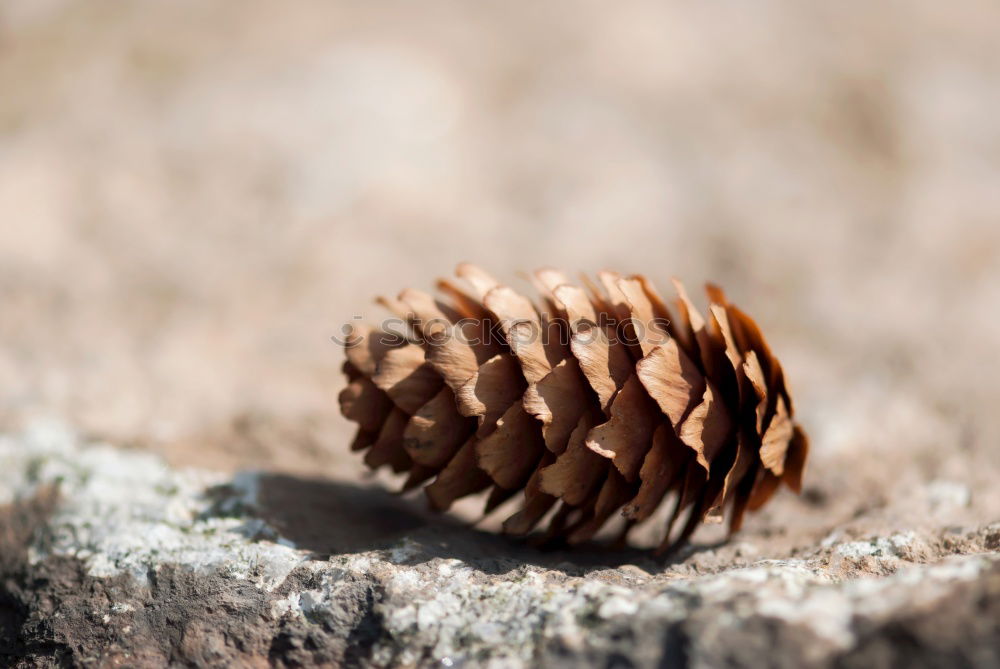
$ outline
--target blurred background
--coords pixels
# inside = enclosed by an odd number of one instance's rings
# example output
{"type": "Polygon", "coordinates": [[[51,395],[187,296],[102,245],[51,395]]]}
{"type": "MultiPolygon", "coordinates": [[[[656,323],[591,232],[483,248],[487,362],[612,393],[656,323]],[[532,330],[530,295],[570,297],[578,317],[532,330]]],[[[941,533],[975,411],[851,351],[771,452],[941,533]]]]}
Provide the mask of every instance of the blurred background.
{"type": "Polygon", "coordinates": [[[425,288],[466,259],[521,287],[517,272],[549,264],[574,272],[608,268],[648,274],[665,290],[674,274],[694,286],[711,277],[760,322],[786,366],[801,418],[814,437],[814,459],[809,479],[828,494],[866,480],[858,499],[903,486],[935,485],[982,515],[1000,514],[994,493],[998,456],[996,350],[1000,335],[1000,5],[996,1],[840,3],[818,1],[624,2],[270,2],[183,0],[2,0],[0,21],[0,422],[10,427],[37,416],[55,417],[97,436],[163,453],[175,463],[221,467],[260,467],[352,477],[362,468],[347,451],[348,425],[336,413],[342,355],[328,338],[356,313],[379,319],[371,297],[410,286],[425,288]]]}

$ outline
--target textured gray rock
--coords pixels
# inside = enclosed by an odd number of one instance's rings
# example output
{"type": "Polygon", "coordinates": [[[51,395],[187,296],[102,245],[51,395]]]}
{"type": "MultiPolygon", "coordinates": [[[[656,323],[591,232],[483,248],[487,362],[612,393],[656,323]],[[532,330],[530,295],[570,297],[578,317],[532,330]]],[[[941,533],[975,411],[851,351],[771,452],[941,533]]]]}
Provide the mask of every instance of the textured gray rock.
{"type": "MultiPolygon", "coordinates": [[[[341,484],[259,474],[226,475],[169,468],[150,454],[85,443],[57,425],[38,425],[24,433],[0,438],[0,659],[16,666],[302,665],[395,666],[636,666],[645,667],[998,666],[1000,657],[1000,524],[945,530],[914,530],[847,541],[834,533],[813,549],[773,560],[737,540],[724,546],[691,548],[672,564],[658,565],[639,553],[544,553],[441,517],[428,519],[386,492],[341,484]]],[[[940,485],[935,494],[946,502],[960,495],[940,485]]]]}

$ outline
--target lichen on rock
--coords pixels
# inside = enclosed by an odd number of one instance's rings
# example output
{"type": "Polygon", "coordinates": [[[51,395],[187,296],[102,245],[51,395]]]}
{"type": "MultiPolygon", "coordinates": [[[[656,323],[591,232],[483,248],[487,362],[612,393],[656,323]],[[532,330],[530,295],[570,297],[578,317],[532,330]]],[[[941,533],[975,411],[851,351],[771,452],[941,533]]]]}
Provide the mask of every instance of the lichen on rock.
{"type": "Polygon", "coordinates": [[[46,423],[0,439],[0,489],[4,540],[0,597],[0,657],[25,667],[67,663],[80,666],[193,664],[198,666],[325,664],[388,666],[776,666],[988,665],[1000,661],[1000,558],[995,541],[1000,525],[971,528],[951,540],[922,529],[879,536],[831,539],[802,554],[770,556],[748,543],[694,547],[672,564],[658,564],[635,552],[610,563],[607,553],[551,554],[449,521],[407,517],[389,494],[353,486],[244,472],[236,476],[170,468],[151,454],[86,442],[65,427],[46,423]],[[295,525],[311,511],[321,535],[295,525]],[[286,508],[294,497],[307,508],[286,508]],[[381,527],[377,517],[395,518],[381,527]]]}

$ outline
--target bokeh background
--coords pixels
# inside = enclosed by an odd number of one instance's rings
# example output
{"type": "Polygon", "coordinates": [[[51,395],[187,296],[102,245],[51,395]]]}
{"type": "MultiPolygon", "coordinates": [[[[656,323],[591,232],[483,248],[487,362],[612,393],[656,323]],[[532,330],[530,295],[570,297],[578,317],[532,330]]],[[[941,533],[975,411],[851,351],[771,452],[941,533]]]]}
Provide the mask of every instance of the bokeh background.
{"type": "Polygon", "coordinates": [[[519,286],[518,272],[549,264],[576,272],[610,268],[646,274],[665,287],[673,274],[694,285],[710,277],[760,321],[786,366],[802,421],[813,435],[812,504],[847,494],[854,506],[876,507],[920,488],[929,501],[981,519],[999,519],[996,354],[1000,331],[1000,5],[994,1],[841,3],[820,1],[624,2],[375,2],[203,0],[2,0],[0,14],[0,421],[7,427],[47,415],[117,443],[155,450],[184,465],[267,468],[353,478],[361,467],[346,451],[348,426],[336,413],[342,355],[328,338],[355,313],[378,319],[371,297],[410,286],[428,288],[459,261],[472,260],[519,286]]]}

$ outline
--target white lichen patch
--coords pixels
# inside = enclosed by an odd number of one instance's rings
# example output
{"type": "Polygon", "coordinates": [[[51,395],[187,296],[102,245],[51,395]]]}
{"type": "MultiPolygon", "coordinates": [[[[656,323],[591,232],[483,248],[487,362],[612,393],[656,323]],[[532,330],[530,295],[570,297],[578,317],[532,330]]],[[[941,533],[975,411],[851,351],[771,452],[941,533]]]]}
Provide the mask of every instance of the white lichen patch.
{"type": "Polygon", "coordinates": [[[110,577],[126,571],[141,582],[163,564],[176,564],[198,570],[214,569],[231,577],[251,580],[266,590],[280,583],[303,558],[302,553],[282,543],[252,540],[265,529],[260,520],[210,513],[213,503],[207,492],[214,486],[229,482],[224,475],[202,471],[170,469],[154,455],[133,451],[125,451],[101,444],[83,445],[69,431],[51,423],[33,425],[22,436],[0,438],[0,461],[5,485],[0,486],[11,500],[29,497],[42,486],[57,485],[61,502],[48,524],[47,540],[29,549],[30,562],[36,563],[51,555],[73,556],[83,561],[92,577],[110,577]]]}
{"type": "Polygon", "coordinates": [[[903,551],[915,541],[915,534],[911,532],[893,534],[887,538],[879,537],[866,541],[848,542],[837,545],[835,550],[836,554],[845,557],[857,558],[869,556],[888,558],[895,558],[904,557],[903,551]]]}

